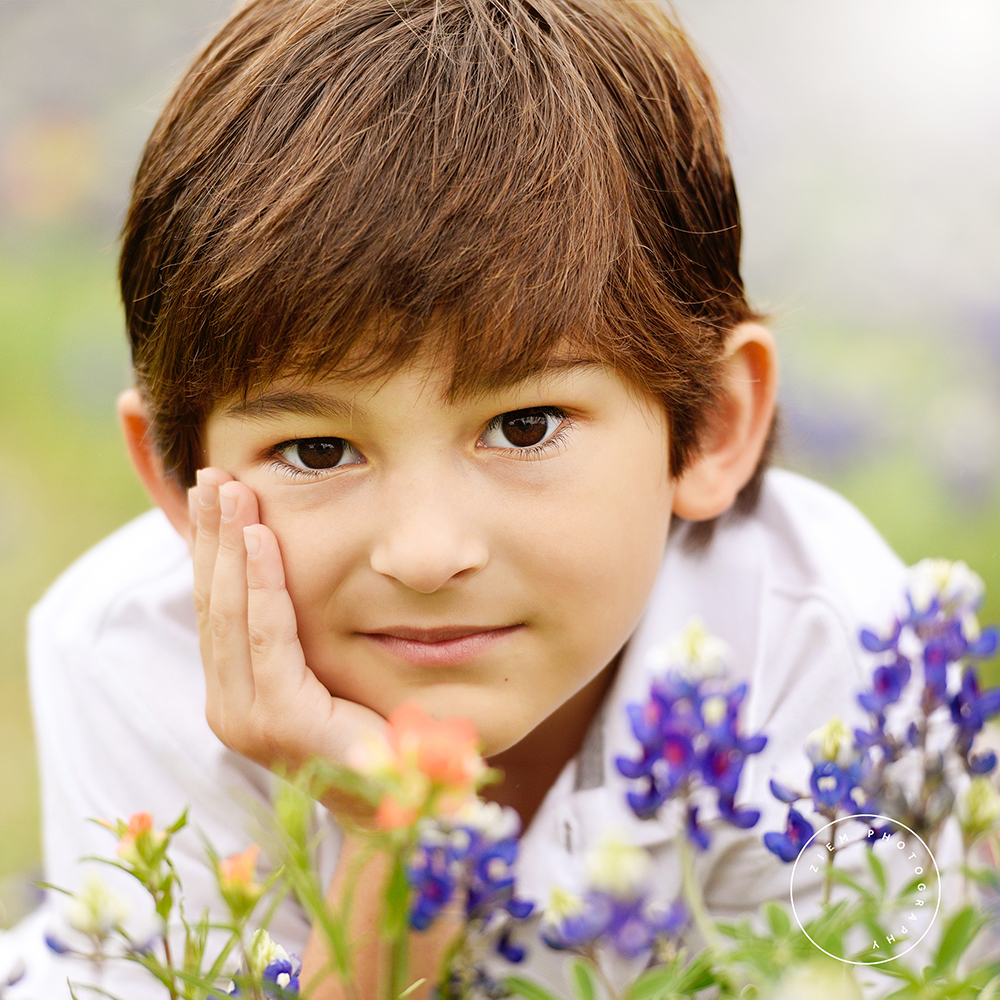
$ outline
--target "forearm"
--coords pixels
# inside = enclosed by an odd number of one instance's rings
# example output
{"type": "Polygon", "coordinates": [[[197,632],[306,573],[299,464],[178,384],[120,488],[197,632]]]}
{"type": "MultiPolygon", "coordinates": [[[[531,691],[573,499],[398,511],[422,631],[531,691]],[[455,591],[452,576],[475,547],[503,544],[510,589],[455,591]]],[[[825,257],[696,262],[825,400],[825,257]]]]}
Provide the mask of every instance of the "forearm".
{"type": "MultiPolygon", "coordinates": [[[[329,945],[321,929],[315,925],[303,959],[301,982],[311,1000],[371,1000],[384,996],[385,983],[380,984],[380,978],[388,967],[389,947],[387,942],[380,940],[379,923],[386,896],[385,890],[390,871],[390,859],[383,851],[370,854],[367,839],[362,835],[345,834],[341,855],[327,897],[327,904],[335,914],[340,912],[346,890],[351,892],[350,911],[348,915],[347,939],[351,950],[352,982],[345,984],[332,972],[329,945]]],[[[450,941],[460,926],[459,916],[446,910],[428,931],[408,933],[409,958],[407,979],[404,988],[421,979],[426,981],[410,995],[417,1000],[428,997],[438,978],[441,960],[450,941]]]]}

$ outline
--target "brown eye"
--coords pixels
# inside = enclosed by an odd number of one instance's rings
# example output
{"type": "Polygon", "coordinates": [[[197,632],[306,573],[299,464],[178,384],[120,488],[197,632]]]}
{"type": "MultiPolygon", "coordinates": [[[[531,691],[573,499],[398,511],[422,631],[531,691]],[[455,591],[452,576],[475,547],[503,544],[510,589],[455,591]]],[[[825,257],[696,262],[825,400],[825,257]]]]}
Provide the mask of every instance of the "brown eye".
{"type": "Polygon", "coordinates": [[[312,438],[293,441],[281,446],[278,453],[284,461],[296,468],[307,470],[325,470],[334,468],[344,464],[352,464],[358,460],[357,452],[344,440],[337,438],[312,438]]]}
{"type": "Polygon", "coordinates": [[[563,417],[562,412],[551,408],[530,408],[504,413],[491,420],[483,439],[488,446],[521,449],[529,448],[542,444],[556,431],[562,422],[563,417]]]}

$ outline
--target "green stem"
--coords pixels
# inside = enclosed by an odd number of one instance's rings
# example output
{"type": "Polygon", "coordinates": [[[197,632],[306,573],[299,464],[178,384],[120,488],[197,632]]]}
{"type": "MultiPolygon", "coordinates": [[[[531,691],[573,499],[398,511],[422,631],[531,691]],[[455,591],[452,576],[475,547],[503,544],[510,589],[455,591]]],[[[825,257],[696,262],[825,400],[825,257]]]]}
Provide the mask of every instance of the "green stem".
{"type": "Polygon", "coordinates": [[[831,896],[833,880],[833,872],[837,848],[835,843],[828,853],[824,876],[822,904],[824,908],[829,905],[831,896]]]}
{"type": "Polygon", "coordinates": [[[721,940],[708,913],[701,888],[695,877],[694,866],[694,855],[690,844],[686,836],[681,834],[679,838],[679,851],[681,860],[682,882],[682,894],[695,926],[701,935],[706,945],[716,949],[720,946],[721,940]]]}
{"type": "Polygon", "coordinates": [[[170,975],[170,983],[169,988],[170,1000],[177,1000],[177,995],[175,987],[176,978],[171,955],[168,933],[165,930],[163,940],[166,966],[168,967],[170,975]]]}
{"type": "Polygon", "coordinates": [[[583,951],[584,956],[589,959],[597,976],[604,988],[610,1000],[619,1000],[619,993],[615,990],[614,985],[604,971],[599,961],[597,951],[593,945],[583,951]]]}
{"type": "Polygon", "coordinates": [[[414,834],[391,846],[390,851],[390,870],[386,886],[386,906],[383,913],[382,938],[387,949],[386,960],[380,971],[379,982],[379,1000],[397,1000],[410,983],[406,982],[409,954],[409,939],[408,910],[409,894],[406,873],[406,861],[412,850],[414,834]]]}

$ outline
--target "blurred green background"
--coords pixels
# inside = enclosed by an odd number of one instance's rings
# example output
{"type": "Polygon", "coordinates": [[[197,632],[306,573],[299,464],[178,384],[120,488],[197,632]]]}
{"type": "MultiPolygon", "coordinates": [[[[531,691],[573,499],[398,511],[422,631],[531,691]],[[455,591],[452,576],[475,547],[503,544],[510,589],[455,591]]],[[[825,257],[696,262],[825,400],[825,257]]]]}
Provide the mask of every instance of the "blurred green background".
{"type": "MultiPolygon", "coordinates": [[[[1000,182],[1000,65],[995,56],[1000,10],[994,0],[953,0],[949,4],[896,0],[844,0],[826,4],[786,0],[678,0],[676,6],[719,83],[744,210],[746,279],[753,299],[773,315],[783,355],[784,442],[780,462],[837,487],[862,509],[908,562],[930,554],[966,559],[987,581],[985,620],[1000,620],[1000,182]]],[[[128,181],[146,134],[187,58],[230,6],[215,0],[7,0],[0,4],[0,651],[0,925],[16,916],[39,855],[36,780],[25,679],[24,624],[29,607],[70,560],[147,505],[122,452],[113,416],[114,397],[129,381],[114,275],[117,239],[128,181]]]]}

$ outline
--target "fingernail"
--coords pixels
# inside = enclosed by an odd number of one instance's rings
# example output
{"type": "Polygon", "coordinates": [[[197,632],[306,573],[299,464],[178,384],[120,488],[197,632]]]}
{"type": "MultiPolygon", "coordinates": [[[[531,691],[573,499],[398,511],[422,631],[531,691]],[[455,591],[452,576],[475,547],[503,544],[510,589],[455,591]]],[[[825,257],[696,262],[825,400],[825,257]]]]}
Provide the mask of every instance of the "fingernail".
{"type": "Polygon", "coordinates": [[[210,508],[214,505],[216,497],[217,484],[203,475],[203,470],[198,470],[196,474],[197,485],[194,489],[201,507],[210,508]]]}
{"type": "Polygon", "coordinates": [[[236,511],[237,503],[237,496],[223,487],[219,489],[219,500],[222,520],[226,521],[230,520],[236,511]]]}
{"type": "Polygon", "coordinates": [[[256,557],[260,550],[260,538],[256,527],[251,526],[243,528],[244,539],[248,557],[256,557]]]}

